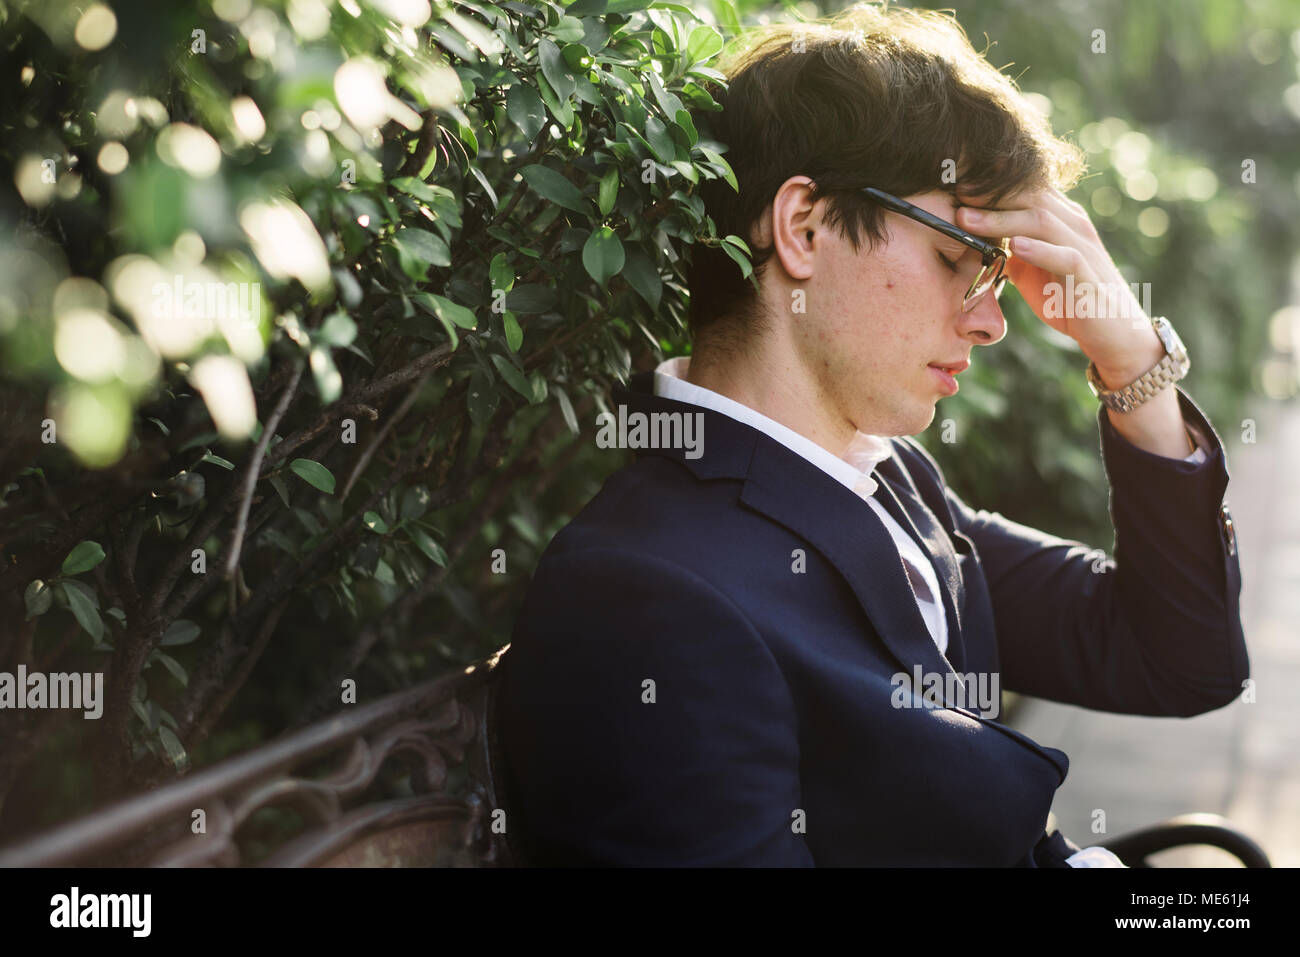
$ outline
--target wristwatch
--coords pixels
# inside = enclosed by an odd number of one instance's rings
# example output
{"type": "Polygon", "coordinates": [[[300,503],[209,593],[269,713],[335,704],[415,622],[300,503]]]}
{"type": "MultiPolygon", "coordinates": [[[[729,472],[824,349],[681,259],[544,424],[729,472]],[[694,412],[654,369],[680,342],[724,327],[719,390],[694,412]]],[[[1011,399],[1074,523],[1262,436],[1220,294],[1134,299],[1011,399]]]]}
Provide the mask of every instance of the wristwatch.
{"type": "Polygon", "coordinates": [[[1121,413],[1129,412],[1187,375],[1190,368],[1190,360],[1182,341],[1166,318],[1162,316],[1151,319],[1152,324],[1166,350],[1166,354],[1162,360],[1140,377],[1121,389],[1107,390],[1094,364],[1090,361],[1087,371],[1087,378],[1091,391],[1107,407],[1121,413]]]}

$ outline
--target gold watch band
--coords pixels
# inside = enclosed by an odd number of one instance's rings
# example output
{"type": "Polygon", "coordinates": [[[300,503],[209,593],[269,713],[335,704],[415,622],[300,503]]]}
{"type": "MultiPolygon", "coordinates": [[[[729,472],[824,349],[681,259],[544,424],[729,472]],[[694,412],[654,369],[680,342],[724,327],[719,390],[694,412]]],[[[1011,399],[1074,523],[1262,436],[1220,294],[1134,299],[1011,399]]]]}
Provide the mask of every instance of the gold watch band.
{"type": "Polygon", "coordinates": [[[1166,355],[1153,367],[1137,379],[1122,388],[1114,390],[1107,389],[1093,362],[1089,362],[1087,376],[1090,387],[1096,397],[1109,408],[1121,413],[1129,412],[1186,376],[1190,368],[1190,360],[1180,340],[1165,317],[1154,317],[1151,322],[1166,349],[1166,355]]]}

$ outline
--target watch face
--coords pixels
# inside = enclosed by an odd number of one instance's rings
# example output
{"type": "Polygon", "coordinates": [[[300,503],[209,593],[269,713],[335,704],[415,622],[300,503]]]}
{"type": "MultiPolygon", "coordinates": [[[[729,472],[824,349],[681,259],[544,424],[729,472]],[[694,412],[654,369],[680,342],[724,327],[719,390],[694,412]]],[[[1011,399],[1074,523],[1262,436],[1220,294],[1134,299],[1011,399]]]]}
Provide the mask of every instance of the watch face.
{"type": "Polygon", "coordinates": [[[1171,324],[1163,317],[1157,317],[1154,321],[1155,329],[1166,349],[1169,354],[1176,355],[1185,350],[1181,340],[1171,324]]]}

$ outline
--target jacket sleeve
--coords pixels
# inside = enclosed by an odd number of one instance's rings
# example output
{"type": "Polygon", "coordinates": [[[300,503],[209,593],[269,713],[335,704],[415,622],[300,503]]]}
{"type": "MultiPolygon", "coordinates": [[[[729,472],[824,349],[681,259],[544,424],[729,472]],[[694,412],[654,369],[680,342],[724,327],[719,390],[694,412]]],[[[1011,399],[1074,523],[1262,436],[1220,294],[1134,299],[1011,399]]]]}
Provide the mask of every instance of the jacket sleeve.
{"type": "Polygon", "coordinates": [[[1225,706],[1240,694],[1250,671],[1239,608],[1241,572],[1227,505],[1222,501],[1228,480],[1225,451],[1211,424],[1186,393],[1177,389],[1184,418],[1210,442],[1204,462],[1192,463],[1156,455],[1136,447],[1115,430],[1102,406],[1098,410],[1103,461],[1110,488],[1109,509],[1115,536],[1111,553],[1010,521],[999,513],[972,509],[944,484],[944,492],[957,530],[975,545],[990,594],[1004,689],[1103,711],[1143,715],[1192,716],[1225,706]]]}
{"type": "Polygon", "coordinates": [[[763,639],[735,604],[692,571],[664,559],[617,547],[591,547],[545,555],[534,576],[507,654],[501,690],[501,730],[525,841],[539,864],[667,866],[814,866],[802,834],[796,710],[784,677],[763,639]]]}

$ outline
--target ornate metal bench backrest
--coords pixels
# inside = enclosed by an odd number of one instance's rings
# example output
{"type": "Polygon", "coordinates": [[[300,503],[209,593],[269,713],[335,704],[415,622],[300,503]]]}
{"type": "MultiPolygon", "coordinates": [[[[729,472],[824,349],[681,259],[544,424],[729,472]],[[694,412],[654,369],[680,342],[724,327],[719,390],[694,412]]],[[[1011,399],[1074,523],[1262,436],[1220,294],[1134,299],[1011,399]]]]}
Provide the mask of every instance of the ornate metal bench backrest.
{"type": "Polygon", "coordinates": [[[501,759],[495,719],[496,679],[508,646],[460,671],[335,715],[157,789],[127,799],[7,848],[0,848],[0,866],[134,865],[159,866],[515,866],[523,861],[504,824],[510,819],[501,794],[501,759]]]}

